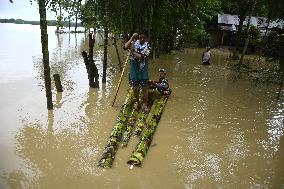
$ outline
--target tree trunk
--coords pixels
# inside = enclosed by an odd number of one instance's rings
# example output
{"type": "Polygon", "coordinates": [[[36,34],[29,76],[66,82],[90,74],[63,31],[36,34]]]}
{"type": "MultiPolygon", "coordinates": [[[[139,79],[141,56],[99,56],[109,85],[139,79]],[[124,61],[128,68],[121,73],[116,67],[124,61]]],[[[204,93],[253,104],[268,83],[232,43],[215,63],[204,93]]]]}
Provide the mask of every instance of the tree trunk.
{"type": "Polygon", "coordinates": [[[75,20],[75,34],[77,31],[77,27],[78,17],[76,16],[78,16],[76,11],[75,20]]]}
{"type": "Polygon", "coordinates": [[[41,36],[42,50],[43,58],[44,74],[45,86],[46,90],[47,104],[47,108],[48,110],[52,110],[53,108],[52,98],[51,83],[50,71],[49,60],[48,41],[47,26],[46,15],[45,0],[39,0],[38,2],[39,8],[40,20],[41,36]]]}
{"type": "Polygon", "coordinates": [[[252,14],[253,14],[257,0],[256,0],[254,1],[253,2],[253,3],[250,13],[247,25],[246,32],[246,39],[245,44],[243,48],[242,54],[238,64],[239,64],[239,68],[242,63],[243,63],[243,59],[246,52],[249,41],[250,36],[249,35],[250,26],[252,14]]]}
{"type": "Polygon", "coordinates": [[[224,41],[225,30],[222,30],[222,34],[221,43],[221,47],[223,47],[224,41]]]}
{"type": "Polygon", "coordinates": [[[62,15],[62,11],[61,2],[59,5],[59,9],[60,13],[59,11],[60,18],[59,25],[62,29],[62,19],[63,19],[62,15]]]}
{"type": "Polygon", "coordinates": [[[238,53],[239,47],[239,41],[241,40],[241,36],[243,25],[243,23],[245,19],[246,15],[240,15],[240,19],[237,34],[236,32],[235,44],[235,48],[233,52],[233,58],[234,60],[238,60],[239,58],[239,51],[238,53]]]}
{"type": "Polygon", "coordinates": [[[68,25],[69,31],[70,33],[71,21],[71,16],[69,16],[68,25]]]}
{"type": "Polygon", "coordinates": [[[272,15],[272,11],[273,10],[269,9],[267,17],[267,21],[266,19],[267,23],[267,26],[265,28],[265,35],[264,35],[266,38],[268,31],[271,20],[272,15]]]}
{"type": "Polygon", "coordinates": [[[280,81],[278,93],[277,99],[279,100],[281,95],[282,88],[284,77],[284,71],[282,71],[281,81],[280,81]]]}
{"type": "Polygon", "coordinates": [[[266,25],[265,31],[265,35],[263,36],[267,36],[268,31],[270,22],[271,22],[271,19],[268,18],[267,27],[266,25]]]}
{"type": "MultiPolygon", "coordinates": [[[[86,51],[82,51],[82,57],[83,57],[87,72],[88,74],[89,72],[89,66],[88,55],[86,51]]],[[[89,75],[88,76],[89,78],[89,75]]]]}
{"type": "Polygon", "coordinates": [[[88,68],[89,68],[88,72],[89,82],[89,86],[92,88],[99,88],[98,73],[97,67],[96,66],[94,62],[93,55],[93,51],[95,40],[95,38],[93,38],[92,33],[89,33],[89,54],[88,61],[89,59],[88,68]]]}
{"type": "Polygon", "coordinates": [[[104,50],[103,67],[103,75],[102,82],[105,83],[106,83],[106,78],[107,62],[107,55],[108,39],[108,9],[109,3],[108,5],[108,0],[106,0],[105,3],[105,17],[104,34],[104,50]]]}
{"type": "Polygon", "coordinates": [[[77,33],[78,21],[78,14],[81,4],[82,0],[78,0],[77,2],[76,0],[74,1],[76,9],[75,16],[75,33],[77,33]]]}
{"type": "Polygon", "coordinates": [[[153,62],[157,61],[156,60],[156,40],[153,40],[152,47],[153,51],[152,56],[153,54],[153,62]]]}
{"type": "Polygon", "coordinates": [[[122,66],[120,57],[117,45],[117,40],[115,35],[113,39],[114,39],[114,44],[116,51],[116,52],[118,59],[118,64],[121,72],[122,70],[122,66]]]}

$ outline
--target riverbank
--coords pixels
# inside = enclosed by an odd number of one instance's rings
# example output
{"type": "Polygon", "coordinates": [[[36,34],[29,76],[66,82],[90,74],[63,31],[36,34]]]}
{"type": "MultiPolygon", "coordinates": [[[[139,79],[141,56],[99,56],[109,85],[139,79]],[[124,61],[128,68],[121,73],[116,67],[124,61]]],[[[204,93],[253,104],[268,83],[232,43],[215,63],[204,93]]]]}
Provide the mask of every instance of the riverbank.
{"type": "MultiPolygon", "coordinates": [[[[0,23],[5,23],[22,24],[39,25],[40,25],[40,21],[33,21],[20,19],[16,19],[12,18],[10,19],[4,18],[6,19],[0,18],[0,23]]],[[[57,21],[55,20],[47,20],[47,25],[50,26],[55,26],[57,25],[57,21]]],[[[69,22],[67,21],[62,21],[63,26],[67,27],[69,26],[69,22]]],[[[70,26],[72,27],[75,27],[76,25],[76,23],[72,22],[70,22],[70,26]]],[[[78,24],[78,27],[81,27],[81,24],[78,24]]]]}

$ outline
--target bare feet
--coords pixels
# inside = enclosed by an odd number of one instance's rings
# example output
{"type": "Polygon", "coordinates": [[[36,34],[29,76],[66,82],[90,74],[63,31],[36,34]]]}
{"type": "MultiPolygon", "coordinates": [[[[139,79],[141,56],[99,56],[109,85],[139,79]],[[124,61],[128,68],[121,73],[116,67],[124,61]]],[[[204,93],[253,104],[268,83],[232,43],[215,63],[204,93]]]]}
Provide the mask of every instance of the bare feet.
{"type": "Polygon", "coordinates": [[[147,113],[149,113],[150,109],[149,109],[148,105],[145,104],[144,108],[144,112],[147,113]]]}
{"type": "Polygon", "coordinates": [[[138,110],[139,106],[138,102],[135,102],[133,106],[134,109],[137,110],[138,110]]]}

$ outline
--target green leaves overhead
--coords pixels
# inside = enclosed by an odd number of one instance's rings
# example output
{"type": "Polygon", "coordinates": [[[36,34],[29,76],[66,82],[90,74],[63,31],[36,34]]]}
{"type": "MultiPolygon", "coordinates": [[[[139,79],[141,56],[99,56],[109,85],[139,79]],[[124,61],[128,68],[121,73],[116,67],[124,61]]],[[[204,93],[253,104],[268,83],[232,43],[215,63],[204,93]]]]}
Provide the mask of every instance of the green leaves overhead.
{"type": "MultiPolygon", "coordinates": [[[[164,46],[168,46],[172,47],[174,46],[177,34],[182,35],[184,40],[192,38],[194,32],[205,33],[205,24],[213,18],[220,10],[220,0],[193,0],[191,1],[181,0],[114,0],[109,2],[108,10],[109,24],[109,28],[112,33],[127,34],[142,31],[148,31],[150,42],[157,41],[164,46]]],[[[87,0],[82,9],[82,19],[86,27],[103,27],[105,20],[105,4],[107,0],[87,0]]]]}

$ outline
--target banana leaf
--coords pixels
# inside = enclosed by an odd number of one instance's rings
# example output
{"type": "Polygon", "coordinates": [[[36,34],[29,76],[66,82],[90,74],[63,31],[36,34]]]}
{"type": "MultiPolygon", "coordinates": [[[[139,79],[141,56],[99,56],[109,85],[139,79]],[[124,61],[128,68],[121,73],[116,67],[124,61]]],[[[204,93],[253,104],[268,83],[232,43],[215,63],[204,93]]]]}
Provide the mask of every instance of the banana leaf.
{"type": "Polygon", "coordinates": [[[165,96],[161,96],[154,101],[153,105],[146,121],[147,126],[142,133],[140,140],[132,154],[129,159],[127,163],[131,166],[141,166],[141,164],[147,153],[151,144],[153,137],[159,122],[163,111],[167,101],[169,97],[169,95],[165,96]]]}
{"type": "Polygon", "coordinates": [[[117,151],[120,140],[126,128],[126,126],[127,120],[131,112],[132,108],[132,104],[134,96],[134,95],[132,88],[129,92],[123,105],[118,116],[116,123],[113,128],[102,155],[99,161],[99,166],[105,168],[111,168],[117,151]]]}

